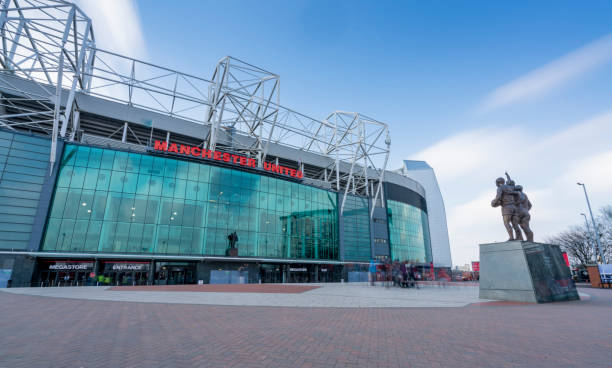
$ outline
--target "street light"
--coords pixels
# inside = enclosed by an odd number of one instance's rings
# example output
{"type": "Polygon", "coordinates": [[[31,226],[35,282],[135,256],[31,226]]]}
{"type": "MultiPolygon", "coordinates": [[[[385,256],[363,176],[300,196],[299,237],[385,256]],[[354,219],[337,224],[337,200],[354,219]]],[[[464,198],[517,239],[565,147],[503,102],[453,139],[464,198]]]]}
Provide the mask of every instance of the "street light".
{"type": "MultiPolygon", "coordinates": [[[[598,234],[598,227],[595,221],[590,204],[585,184],[578,182],[577,185],[582,186],[585,196],[587,204],[590,214],[593,226],[593,231],[595,238],[595,240],[597,245],[597,249],[600,253],[601,251],[601,247],[600,240],[598,234]]],[[[602,255],[602,261],[606,262],[604,261],[602,255]]]]}
{"type": "Polygon", "coordinates": [[[597,251],[594,243],[591,238],[592,236],[590,226],[587,219],[586,215],[583,213],[580,214],[584,217],[586,226],[587,228],[587,238],[590,245],[592,246],[593,250],[593,257],[595,261],[596,264],[597,260],[597,251]]]}

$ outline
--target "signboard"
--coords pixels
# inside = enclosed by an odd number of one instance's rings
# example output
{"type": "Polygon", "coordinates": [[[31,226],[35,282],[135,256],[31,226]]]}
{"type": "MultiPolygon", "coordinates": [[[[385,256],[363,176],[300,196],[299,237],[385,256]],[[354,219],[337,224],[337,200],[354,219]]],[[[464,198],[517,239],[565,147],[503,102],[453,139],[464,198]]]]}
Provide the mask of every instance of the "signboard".
{"type": "Polygon", "coordinates": [[[93,262],[65,262],[59,261],[52,264],[50,264],[48,268],[49,270],[62,271],[86,271],[93,270],[93,262]]]}
{"type": "Polygon", "coordinates": [[[612,264],[599,264],[599,267],[598,265],[600,276],[601,282],[606,283],[612,283],[612,264]]]}
{"type": "MultiPolygon", "coordinates": [[[[195,146],[163,142],[156,140],[153,147],[155,151],[159,151],[172,153],[184,156],[200,158],[228,163],[235,165],[254,168],[258,168],[258,163],[256,159],[220,151],[212,150],[195,146]]],[[[267,162],[263,162],[263,170],[299,179],[303,178],[303,173],[302,171],[267,162]]]]}
{"type": "Polygon", "coordinates": [[[480,262],[478,261],[472,261],[472,271],[477,272],[481,271],[480,270],[480,262]]]}
{"type": "Polygon", "coordinates": [[[570,267],[570,264],[568,256],[566,252],[562,252],[563,258],[567,267],[570,267]]]}
{"type": "Polygon", "coordinates": [[[299,268],[290,268],[289,271],[294,272],[307,272],[307,268],[305,267],[301,267],[299,268]]]}
{"type": "Polygon", "coordinates": [[[115,263],[109,262],[105,262],[105,270],[110,271],[149,271],[149,263],[137,263],[119,262],[115,263]]]}

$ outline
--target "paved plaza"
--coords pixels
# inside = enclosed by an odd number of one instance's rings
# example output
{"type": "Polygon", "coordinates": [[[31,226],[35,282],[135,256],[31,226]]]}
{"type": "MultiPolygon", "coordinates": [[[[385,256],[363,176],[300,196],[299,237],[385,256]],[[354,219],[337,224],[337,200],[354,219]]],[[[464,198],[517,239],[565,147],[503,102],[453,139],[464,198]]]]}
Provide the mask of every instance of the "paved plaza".
{"type": "Polygon", "coordinates": [[[378,307],[392,308],[405,307],[460,307],[484,301],[478,298],[478,288],[453,286],[439,287],[424,287],[417,289],[386,288],[381,286],[372,287],[364,284],[357,285],[349,284],[311,284],[304,285],[248,284],[244,285],[185,285],[153,287],[76,287],[54,288],[19,288],[6,290],[12,293],[59,298],[155,303],[224,305],[229,306],[303,307],[365,308],[378,307]],[[251,287],[251,292],[245,292],[251,287]]]}
{"type": "Polygon", "coordinates": [[[580,287],[582,301],[545,304],[531,304],[492,302],[477,299],[477,287],[427,287],[417,290],[373,288],[363,285],[324,285],[314,289],[289,293],[275,292],[166,291],[108,290],[104,288],[48,288],[4,289],[0,294],[2,309],[0,348],[0,367],[349,367],[546,367],[609,366],[612,359],[612,340],[608,338],[611,329],[612,291],[580,287]],[[298,301],[310,303],[299,307],[288,306],[298,301]]]}

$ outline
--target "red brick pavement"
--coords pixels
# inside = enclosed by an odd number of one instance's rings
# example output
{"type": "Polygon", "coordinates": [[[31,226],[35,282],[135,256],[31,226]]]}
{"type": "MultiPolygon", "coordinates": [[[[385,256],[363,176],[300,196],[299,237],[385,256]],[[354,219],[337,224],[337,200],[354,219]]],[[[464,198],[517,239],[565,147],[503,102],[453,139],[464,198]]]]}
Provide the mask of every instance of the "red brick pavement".
{"type": "Polygon", "coordinates": [[[324,308],[239,307],[95,301],[24,296],[0,292],[0,367],[317,367],[611,367],[612,347],[611,330],[612,290],[588,289],[593,296],[588,301],[519,306],[482,305],[459,308],[352,309],[324,308]]]}
{"type": "Polygon", "coordinates": [[[294,294],[301,293],[318,288],[320,286],[294,285],[268,284],[206,284],[204,285],[166,285],[162,286],[158,285],[152,286],[118,286],[107,289],[114,291],[179,291],[202,292],[240,292],[263,293],[287,293],[294,294]]]}

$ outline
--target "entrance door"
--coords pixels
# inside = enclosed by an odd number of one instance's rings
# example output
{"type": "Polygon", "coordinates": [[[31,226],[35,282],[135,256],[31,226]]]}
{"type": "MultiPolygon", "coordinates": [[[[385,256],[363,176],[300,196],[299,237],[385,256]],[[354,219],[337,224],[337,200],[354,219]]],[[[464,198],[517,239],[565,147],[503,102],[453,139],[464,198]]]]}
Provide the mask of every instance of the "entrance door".
{"type": "Polygon", "coordinates": [[[60,286],[72,286],[75,284],[76,274],[75,272],[58,272],[58,276],[57,278],[58,282],[57,285],[60,286]]]}
{"type": "Polygon", "coordinates": [[[133,281],[135,285],[145,285],[147,284],[148,274],[147,272],[134,272],[134,281],[133,281]]]}
{"type": "Polygon", "coordinates": [[[162,285],[168,285],[191,284],[195,283],[196,267],[195,262],[157,262],[155,275],[156,283],[162,285]]]}
{"type": "Polygon", "coordinates": [[[260,275],[262,283],[282,283],[282,265],[276,264],[262,264],[260,267],[260,275]]]}
{"type": "Polygon", "coordinates": [[[289,273],[288,274],[289,276],[287,282],[292,283],[310,283],[311,270],[313,269],[313,265],[289,265],[288,269],[289,273]]]}
{"type": "Polygon", "coordinates": [[[168,284],[171,285],[184,284],[185,282],[185,273],[184,269],[180,268],[172,268],[169,273],[168,284]]]}
{"type": "Polygon", "coordinates": [[[57,276],[57,272],[51,271],[44,271],[42,272],[41,273],[40,286],[55,286],[57,282],[56,278],[57,276]]]}

